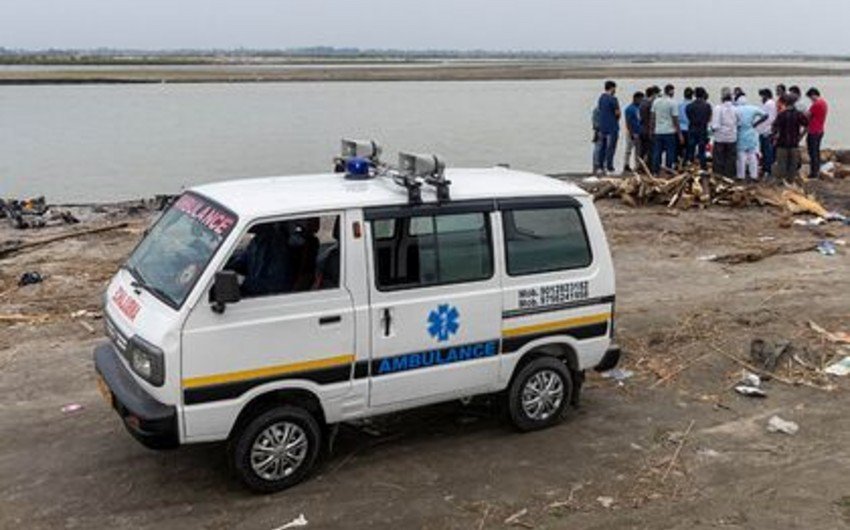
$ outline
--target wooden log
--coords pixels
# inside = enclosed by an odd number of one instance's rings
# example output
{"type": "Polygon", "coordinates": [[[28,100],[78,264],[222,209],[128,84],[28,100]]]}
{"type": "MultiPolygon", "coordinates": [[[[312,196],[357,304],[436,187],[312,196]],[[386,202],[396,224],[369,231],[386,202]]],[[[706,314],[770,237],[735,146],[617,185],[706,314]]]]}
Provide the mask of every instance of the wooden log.
{"type": "Polygon", "coordinates": [[[24,242],[5,248],[0,249],[0,258],[4,258],[22,251],[50,244],[56,242],[77,237],[120,229],[128,227],[130,223],[124,222],[84,230],[71,232],[39,240],[24,242]]]}
{"type": "Polygon", "coordinates": [[[826,216],[828,212],[822,205],[813,199],[801,193],[794,190],[786,190],[782,192],[782,197],[786,202],[786,207],[791,211],[795,213],[810,213],[822,217],[826,216]]]}

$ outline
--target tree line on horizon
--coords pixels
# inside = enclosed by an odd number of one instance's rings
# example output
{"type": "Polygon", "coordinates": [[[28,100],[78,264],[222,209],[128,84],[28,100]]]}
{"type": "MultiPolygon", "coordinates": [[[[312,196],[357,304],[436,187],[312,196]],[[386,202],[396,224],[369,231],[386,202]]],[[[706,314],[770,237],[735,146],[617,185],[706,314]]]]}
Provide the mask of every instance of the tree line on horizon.
{"type": "Polygon", "coordinates": [[[338,59],[345,60],[368,59],[396,60],[463,59],[527,59],[531,60],[576,59],[616,60],[639,62],[706,60],[779,59],[848,61],[850,57],[841,55],[779,54],[720,54],[708,52],[702,53],[637,53],[539,50],[462,50],[440,49],[407,50],[401,49],[363,49],[352,47],[340,47],[320,46],[280,49],[253,49],[249,48],[219,49],[181,49],[151,50],[104,48],[86,49],[67,49],[51,48],[40,50],[5,48],[0,45],[0,64],[144,64],[148,63],[169,64],[232,62],[259,61],[281,59],[301,60],[306,59],[338,59]]]}

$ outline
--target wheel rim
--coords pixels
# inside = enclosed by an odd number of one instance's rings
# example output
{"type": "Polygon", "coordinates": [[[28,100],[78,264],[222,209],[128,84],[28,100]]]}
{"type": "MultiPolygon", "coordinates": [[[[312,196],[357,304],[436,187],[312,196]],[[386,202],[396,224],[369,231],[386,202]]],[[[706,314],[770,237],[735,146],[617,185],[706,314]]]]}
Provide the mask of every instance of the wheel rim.
{"type": "Polygon", "coordinates": [[[553,370],[543,370],[534,374],[527,380],[522,393],[522,406],[525,413],[530,419],[537,421],[545,421],[559,410],[564,398],[564,384],[560,375],[553,370]]]}
{"type": "Polygon", "coordinates": [[[271,481],[283,479],[291,475],[301,466],[307,455],[309,444],[305,431],[299,426],[291,422],[283,421],[271,425],[261,432],[256,438],[252,446],[250,458],[253,471],[262,479],[271,481]]]}

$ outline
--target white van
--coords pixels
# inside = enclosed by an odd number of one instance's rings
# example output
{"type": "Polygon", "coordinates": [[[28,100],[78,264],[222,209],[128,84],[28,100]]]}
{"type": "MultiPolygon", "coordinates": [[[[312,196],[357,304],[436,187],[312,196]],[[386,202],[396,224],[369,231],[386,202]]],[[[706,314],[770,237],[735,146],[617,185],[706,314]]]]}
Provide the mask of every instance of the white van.
{"type": "Polygon", "coordinates": [[[266,492],[286,488],[307,477],[333,424],[473,395],[496,394],[504,399],[510,420],[522,432],[556,424],[567,406],[577,403],[585,369],[613,369],[621,352],[613,345],[615,276],[605,235],[591,197],[576,186],[547,177],[503,168],[444,170],[437,157],[401,154],[399,169],[380,163],[374,143],[345,142],[337,173],[229,181],[199,186],[179,196],[151,228],[110,283],[105,296],[105,321],[110,341],[96,348],[94,355],[100,389],[132,435],[149,448],[166,448],[197,442],[227,441],[231,464],[248,488],[266,492]]]}

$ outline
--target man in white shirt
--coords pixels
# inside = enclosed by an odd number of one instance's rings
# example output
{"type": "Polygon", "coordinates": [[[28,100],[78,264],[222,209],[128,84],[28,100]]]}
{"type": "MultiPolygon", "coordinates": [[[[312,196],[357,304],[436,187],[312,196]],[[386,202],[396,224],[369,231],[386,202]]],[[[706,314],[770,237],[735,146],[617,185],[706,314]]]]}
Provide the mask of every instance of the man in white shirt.
{"type": "Polygon", "coordinates": [[[654,133],[654,149],[652,163],[652,170],[655,174],[659,173],[663,155],[665,159],[665,167],[672,173],[677,160],[678,146],[682,144],[684,139],[680,128],[678,103],[674,101],[675,87],[669,83],[664,89],[663,96],[654,101],[652,107],[652,129],[654,133]]]}
{"type": "Polygon", "coordinates": [[[772,137],[772,128],[777,115],[777,107],[776,102],[773,98],[772,91],[768,88],[764,88],[758,92],[763,102],[762,109],[767,115],[767,120],[761,123],[757,128],[759,135],[761,158],[763,177],[768,179],[771,175],[771,171],[775,158],[775,152],[772,137]]]}
{"type": "Polygon", "coordinates": [[[733,103],[732,90],[725,86],[721,91],[721,102],[714,110],[712,128],[714,135],[713,164],[715,174],[733,178],[737,175],[737,147],[739,116],[733,103]]]}

